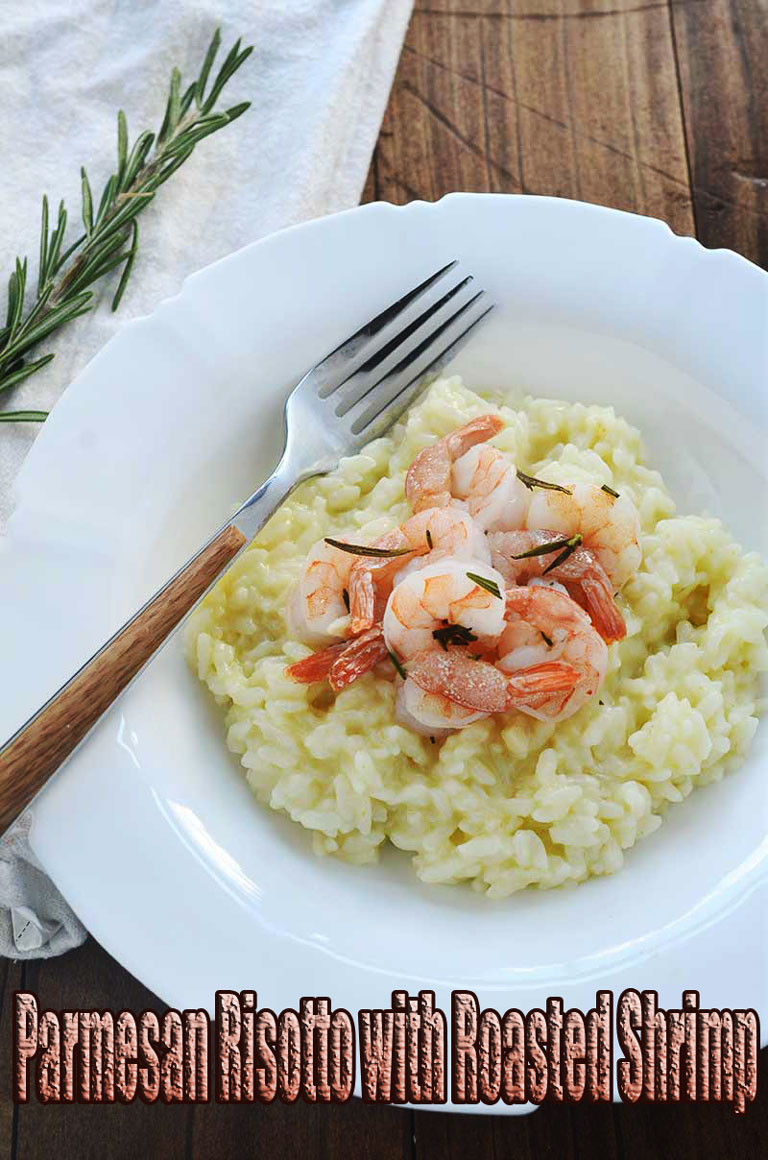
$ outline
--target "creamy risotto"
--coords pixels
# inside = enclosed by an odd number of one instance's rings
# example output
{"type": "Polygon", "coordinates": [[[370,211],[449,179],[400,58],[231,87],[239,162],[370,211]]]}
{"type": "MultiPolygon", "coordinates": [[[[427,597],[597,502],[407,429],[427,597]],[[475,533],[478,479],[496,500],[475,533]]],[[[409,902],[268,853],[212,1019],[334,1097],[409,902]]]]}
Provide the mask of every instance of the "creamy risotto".
{"type": "Polygon", "coordinates": [[[680,802],[696,787],[716,780],[742,759],[757,726],[758,674],[767,666],[768,570],[757,554],[744,552],[717,519],[678,515],[659,474],[645,466],[639,433],[609,408],[529,398],[513,401],[474,393],[455,377],[440,379],[389,435],[344,461],[333,475],[302,484],[208,596],[191,619],[187,639],[189,661],[225,711],[227,745],[239,758],[258,801],[284,812],[311,832],[315,851],[359,863],[374,861],[386,840],[411,854],[417,875],[429,883],[469,883],[494,898],[533,885],[547,888],[618,870],[627,849],[659,826],[668,803],[680,802]],[[345,536],[357,543],[372,541],[409,517],[403,489],[407,467],[426,445],[493,406],[506,424],[492,442],[525,471],[554,483],[589,481],[615,488],[633,500],[641,516],[643,562],[617,598],[627,624],[627,638],[610,646],[608,672],[597,697],[564,722],[541,721],[514,711],[483,719],[440,741],[419,736],[395,721],[395,672],[388,660],[336,695],[327,684],[297,684],[284,671],[312,651],[288,636],[285,610],[309,548],[322,536],[345,536]]]}

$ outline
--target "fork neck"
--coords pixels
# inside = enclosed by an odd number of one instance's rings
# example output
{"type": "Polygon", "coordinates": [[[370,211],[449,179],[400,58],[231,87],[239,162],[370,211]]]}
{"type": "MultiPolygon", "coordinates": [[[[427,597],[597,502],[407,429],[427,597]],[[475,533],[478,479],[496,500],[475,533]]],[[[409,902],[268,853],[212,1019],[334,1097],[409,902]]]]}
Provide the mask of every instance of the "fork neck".
{"type": "Polygon", "coordinates": [[[250,540],[258,533],[277,508],[288,496],[298,484],[315,475],[323,473],[331,467],[322,464],[297,462],[297,456],[289,455],[287,450],[272,473],[256,491],[245,501],[231,521],[250,540]]]}

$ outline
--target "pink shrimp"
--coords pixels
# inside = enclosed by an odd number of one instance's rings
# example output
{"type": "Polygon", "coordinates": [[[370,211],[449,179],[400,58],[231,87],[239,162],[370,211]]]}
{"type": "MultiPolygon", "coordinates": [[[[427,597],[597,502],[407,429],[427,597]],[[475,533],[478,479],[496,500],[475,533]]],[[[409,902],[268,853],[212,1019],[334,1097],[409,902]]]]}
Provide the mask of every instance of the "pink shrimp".
{"type": "Polygon", "coordinates": [[[557,549],[543,554],[518,558],[521,554],[551,543],[562,544],[564,537],[556,532],[546,531],[512,531],[490,533],[488,538],[493,564],[510,585],[525,585],[531,580],[544,576],[565,586],[568,592],[589,614],[597,630],[607,643],[623,639],[626,634],[626,626],[614,598],[613,585],[594,552],[582,546],[576,547],[561,564],[552,567],[561,551],[557,549]]]}
{"type": "Polygon", "coordinates": [[[559,690],[552,689],[528,690],[533,695],[515,705],[524,712],[543,720],[561,720],[571,716],[594,696],[604,679],[607,667],[607,646],[583,609],[565,593],[540,585],[507,589],[505,615],[507,625],[497,644],[498,668],[523,680],[538,670],[565,667],[575,676],[569,687],[559,690]]]}
{"type": "Polygon", "coordinates": [[[533,488],[523,526],[530,529],[556,532],[565,538],[580,532],[583,538],[584,546],[594,554],[612,583],[614,590],[619,590],[639,567],[643,556],[640,541],[640,519],[636,507],[626,494],[620,495],[593,483],[578,482],[567,485],[567,491],[533,488]]]}
{"type": "Polygon", "coordinates": [[[451,475],[452,495],[466,503],[470,514],[483,529],[502,531],[523,526],[529,503],[529,492],[524,483],[518,478],[515,466],[507,455],[490,445],[482,444],[473,447],[454,462],[451,475]]]}
{"type": "Polygon", "coordinates": [[[339,691],[369,671],[388,655],[381,626],[378,625],[350,641],[333,644],[308,656],[286,668],[286,675],[298,683],[308,684],[328,679],[333,691],[339,691]]]}
{"type": "Polygon", "coordinates": [[[502,429],[504,423],[497,415],[485,414],[469,421],[421,451],[412,462],[406,476],[405,495],[415,514],[426,508],[447,506],[452,502],[451,477],[453,463],[477,444],[487,441],[502,429]]]}
{"type": "Polygon", "coordinates": [[[462,561],[452,558],[425,567],[409,575],[394,587],[387,604],[383,619],[383,628],[387,646],[404,662],[426,650],[439,648],[440,633],[447,633],[446,642],[450,639],[451,630],[482,647],[495,644],[504,627],[503,579],[499,573],[480,561],[462,561]]]}
{"type": "Polygon", "coordinates": [[[447,651],[426,651],[416,656],[408,666],[406,679],[398,691],[397,711],[400,722],[423,734],[441,736],[495,713],[515,708],[528,712],[556,696],[562,701],[579,681],[579,672],[565,662],[545,663],[511,675],[505,673],[493,664],[473,658],[460,648],[447,651]]]}
{"type": "Polygon", "coordinates": [[[319,645],[342,638],[347,634],[348,610],[345,601],[349,583],[349,576],[354,560],[353,556],[320,540],[310,550],[304,563],[301,575],[289,602],[287,613],[288,626],[292,636],[310,645],[319,645]]]}
{"type": "Polygon", "coordinates": [[[353,635],[366,630],[380,619],[395,578],[414,557],[425,557],[425,563],[449,557],[460,560],[489,561],[489,553],[486,538],[467,513],[454,507],[424,509],[373,543],[370,547],[396,552],[394,556],[379,558],[360,555],[355,559],[349,574],[350,628],[353,635]]]}

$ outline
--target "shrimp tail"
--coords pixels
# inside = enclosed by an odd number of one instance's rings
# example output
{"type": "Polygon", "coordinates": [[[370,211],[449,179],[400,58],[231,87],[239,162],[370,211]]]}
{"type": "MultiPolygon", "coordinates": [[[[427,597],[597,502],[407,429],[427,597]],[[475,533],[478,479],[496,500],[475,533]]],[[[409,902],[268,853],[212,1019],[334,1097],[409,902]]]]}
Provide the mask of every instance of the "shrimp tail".
{"type": "Polygon", "coordinates": [[[377,625],[352,640],[337,643],[315,652],[286,668],[285,672],[288,677],[298,683],[309,684],[328,679],[333,691],[339,691],[373,668],[387,654],[381,626],[377,625]]]}
{"type": "Polygon", "coordinates": [[[348,646],[348,642],[338,642],[315,652],[285,668],[285,675],[296,683],[309,684],[327,679],[335,662],[339,659],[348,646]]]}
{"type": "Polygon", "coordinates": [[[371,571],[359,570],[354,568],[350,574],[349,595],[351,617],[350,622],[350,630],[352,635],[357,635],[371,628],[375,620],[375,586],[371,571]]]}
{"type": "Polygon", "coordinates": [[[369,671],[388,654],[381,626],[377,625],[350,642],[334,660],[329,671],[329,682],[334,691],[339,691],[369,671]]]}
{"type": "Polygon", "coordinates": [[[549,696],[554,693],[572,691],[580,681],[581,675],[578,669],[564,662],[553,661],[532,666],[509,676],[507,684],[507,702],[505,707],[509,708],[526,704],[537,704],[543,695],[549,696]]]}
{"type": "Polygon", "coordinates": [[[596,629],[607,644],[624,639],[626,635],[626,626],[622,614],[615,601],[611,588],[595,577],[586,576],[581,579],[579,587],[583,596],[584,605],[596,629]]]}
{"type": "Polygon", "coordinates": [[[446,443],[450,454],[453,460],[459,458],[478,443],[487,441],[500,432],[503,427],[503,420],[498,416],[488,412],[469,421],[449,434],[446,438],[446,443]]]}

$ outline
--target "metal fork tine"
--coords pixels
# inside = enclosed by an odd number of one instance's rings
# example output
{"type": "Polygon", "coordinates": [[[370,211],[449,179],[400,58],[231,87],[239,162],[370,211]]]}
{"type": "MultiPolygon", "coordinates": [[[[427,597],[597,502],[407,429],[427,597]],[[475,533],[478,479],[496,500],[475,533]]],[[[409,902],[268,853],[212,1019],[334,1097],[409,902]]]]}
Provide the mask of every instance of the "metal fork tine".
{"type": "Polygon", "coordinates": [[[388,428],[428,385],[430,372],[436,373],[453,358],[468,340],[472,331],[494,308],[494,303],[487,304],[489,299],[483,290],[475,296],[423,342],[420,347],[383,378],[363,401],[368,404],[353,420],[351,428],[354,435],[359,436],[365,433],[366,440],[374,438],[388,428]],[[470,314],[479,306],[484,307],[480,313],[470,314]]]}
{"type": "Polygon", "coordinates": [[[454,259],[382,311],[322,359],[310,373],[321,378],[325,372],[329,372],[328,381],[322,383],[318,391],[319,397],[324,398],[331,394],[355,372],[361,361],[371,358],[373,354],[372,340],[379,336],[385,343],[405,324],[409,322],[411,316],[408,310],[417,300],[427,297],[430,291],[459,263],[454,259]],[[341,378],[337,377],[336,371],[343,373],[341,378]]]}
{"type": "Polygon", "coordinates": [[[403,362],[414,350],[418,350],[427,332],[425,328],[431,323],[431,334],[437,333],[437,323],[446,317],[449,306],[469,285],[474,280],[471,275],[461,281],[404,328],[345,381],[341,384],[336,397],[338,401],[335,413],[342,416],[365,397],[384,377],[403,362]],[[422,332],[421,340],[418,332],[422,332]]]}

